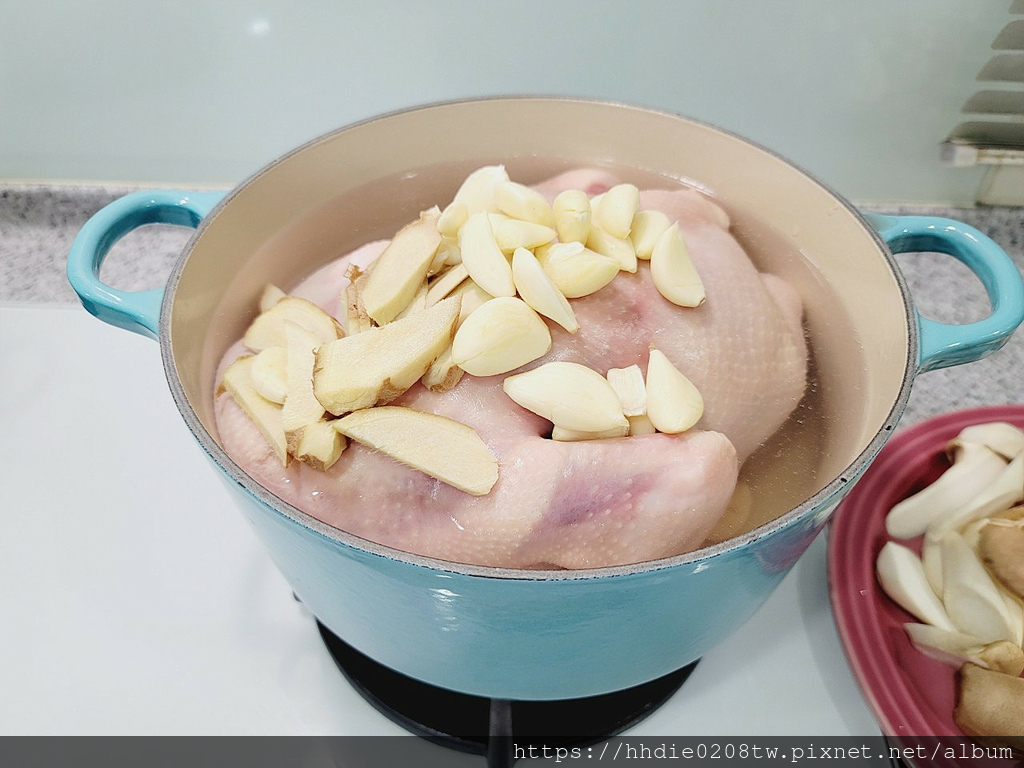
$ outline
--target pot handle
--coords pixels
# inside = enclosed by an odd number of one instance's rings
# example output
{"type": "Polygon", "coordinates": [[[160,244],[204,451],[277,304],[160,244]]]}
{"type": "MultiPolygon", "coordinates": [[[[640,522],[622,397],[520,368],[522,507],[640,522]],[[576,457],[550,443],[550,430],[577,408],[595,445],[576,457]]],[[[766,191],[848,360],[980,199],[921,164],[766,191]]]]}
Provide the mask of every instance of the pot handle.
{"type": "Polygon", "coordinates": [[[102,282],[99,275],[101,265],[114,243],[133,230],[148,224],[169,224],[195,228],[223,196],[223,192],[187,192],[166,190],[133,192],[112,202],[93,215],[80,230],[70,249],[67,266],[68,280],[87,311],[107,323],[154,339],[158,337],[160,313],[164,289],[132,292],[115,289],[102,282]]]}
{"type": "Polygon", "coordinates": [[[973,227],[958,221],[937,217],[868,215],[869,220],[894,254],[926,251],[947,254],[961,261],[980,279],[988,295],[992,308],[989,317],[973,323],[956,325],[938,322],[924,317],[915,309],[919,332],[919,372],[971,362],[982,358],[1001,348],[1012,332],[1024,321],[1024,281],[1019,270],[1007,254],[991,239],[973,227]]]}

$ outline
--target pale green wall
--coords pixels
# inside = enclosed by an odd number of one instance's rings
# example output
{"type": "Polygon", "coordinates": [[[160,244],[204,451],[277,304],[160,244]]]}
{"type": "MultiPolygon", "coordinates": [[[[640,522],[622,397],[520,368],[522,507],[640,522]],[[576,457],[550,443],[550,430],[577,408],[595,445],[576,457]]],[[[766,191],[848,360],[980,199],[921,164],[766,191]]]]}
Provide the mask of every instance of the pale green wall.
{"type": "Polygon", "coordinates": [[[733,130],[777,150],[855,201],[972,202],[981,170],[946,168],[939,161],[938,144],[956,123],[996,34],[1009,20],[1010,0],[754,0],[613,2],[568,0],[322,2],[310,0],[183,0],[154,3],[137,0],[0,0],[0,179],[235,184],[282,152],[335,127],[389,110],[442,99],[491,94],[538,93],[604,97],[677,111],[733,130]]]}

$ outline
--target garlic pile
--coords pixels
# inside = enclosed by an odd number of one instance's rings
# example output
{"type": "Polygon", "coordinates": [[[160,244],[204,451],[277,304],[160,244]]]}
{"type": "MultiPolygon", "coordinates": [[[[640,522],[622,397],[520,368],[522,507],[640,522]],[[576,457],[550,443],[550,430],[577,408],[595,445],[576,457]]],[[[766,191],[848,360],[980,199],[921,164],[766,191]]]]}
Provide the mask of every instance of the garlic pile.
{"type": "MultiPolygon", "coordinates": [[[[885,543],[876,560],[878,581],[889,597],[922,622],[903,625],[913,645],[924,654],[960,669],[956,721],[968,735],[987,735],[983,715],[969,702],[986,699],[985,691],[1017,690],[1012,711],[1024,712],[1024,680],[1018,678],[1024,670],[1024,492],[1024,431],[1007,423],[993,422],[966,427],[945,448],[952,465],[933,483],[893,507],[886,517],[886,529],[892,538],[908,540],[923,536],[920,557],[910,548],[893,540],[885,543]],[[976,666],[993,674],[979,674],[976,666]]],[[[1024,714],[1016,727],[1024,727],[1024,714]]]]}
{"type": "MultiPolygon", "coordinates": [[[[467,177],[447,207],[428,209],[398,232],[378,258],[364,269],[349,266],[342,324],[313,304],[268,285],[260,300],[260,311],[242,340],[250,352],[226,368],[221,385],[255,423],[285,466],[292,457],[325,471],[338,461],[350,437],[469,494],[487,494],[498,478],[497,460],[471,427],[434,414],[386,405],[419,381],[436,393],[453,388],[464,374],[483,377],[509,373],[548,354],[553,341],[545,317],[573,334],[580,328],[570,301],[597,292],[622,272],[636,273],[639,260],[649,260],[653,284],[666,299],[682,307],[697,307],[705,301],[704,286],[691,261],[679,226],[661,212],[641,210],[637,187],[622,183],[591,199],[583,190],[563,190],[551,204],[537,191],[510,180],[503,166],[484,166],[467,177]]],[[[580,440],[687,431],[702,417],[703,399],[694,386],[658,349],[651,348],[646,377],[637,365],[601,373],[575,363],[553,362],[505,378],[502,389],[514,402],[551,421],[553,440],[580,440]]]]}

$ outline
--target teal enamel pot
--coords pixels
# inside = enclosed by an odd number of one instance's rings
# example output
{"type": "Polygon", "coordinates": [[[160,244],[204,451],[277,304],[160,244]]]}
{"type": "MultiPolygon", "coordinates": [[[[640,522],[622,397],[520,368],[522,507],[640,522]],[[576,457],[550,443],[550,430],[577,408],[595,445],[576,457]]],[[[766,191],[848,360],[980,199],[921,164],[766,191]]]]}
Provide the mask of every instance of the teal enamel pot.
{"type": "MultiPolygon", "coordinates": [[[[331,631],[374,660],[413,678],[457,691],[504,699],[537,700],[583,697],[634,686],[689,664],[733,632],[758,609],[825,524],[831,512],[885,443],[901,416],[916,374],[932,369],[971,362],[998,349],[1024,317],[1024,284],[1012,261],[985,235],[954,221],[915,217],[866,217],[805,172],[770,151],[716,128],[674,115],[620,104],[556,98],[501,98],[430,105],[379,117],[325,135],[276,160],[226,195],[160,191],[131,194],[100,210],[83,228],[71,250],[67,273],[85,308],[104,321],[158,339],[171,393],[188,427],[218,470],[296,594],[331,631]],[[259,487],[219,446],[212,411],[216,362],[250,320],[265,282],[286,286],[361,243],[393,233],[413,212],[450,198],[459,180],[479,165],[502,162],[517,180],[534,181],[565,168],[600,163],[645,183],[656,177],[688,180],[707,190],[731,213],[738,238],[767,223],[781,250],[803,256],[768,266],[796,286],[803,296],[821,418],[813,433],[793,440],[813,440],[810,473],[815,482],[784,508],[782,516],[745,534],[686,555],[637,565],[580,571],[513,571],[461,565],[409,555],[326,526],[259,487]],[[904,251],[940,251],[961,261],[980,278],[991,300],[992,313],[982,321],[956,327],[924,319],[915,309],[892,255],[904,251]],[[111,243],[136,227],[156,221],[197,228],[162,290],[130,294],[105,286],[97,274],[111,243]]],[[[756,261],[761,255],[754,237],[748,237],[756,261]]]]}

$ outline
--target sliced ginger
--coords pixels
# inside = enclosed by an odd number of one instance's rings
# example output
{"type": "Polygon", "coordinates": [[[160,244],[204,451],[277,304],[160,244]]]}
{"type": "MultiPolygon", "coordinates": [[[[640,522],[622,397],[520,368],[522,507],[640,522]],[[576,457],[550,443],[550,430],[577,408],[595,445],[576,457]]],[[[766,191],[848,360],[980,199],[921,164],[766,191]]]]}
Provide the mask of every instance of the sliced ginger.
{"type": "Polygon", "coordinates": [[[335,415],[390,402],[415,384],[451,342],[460,307],[461,298],[450,297],[429,308],[391,323],[321,345],[316,352],[313,382],[315,396],[325,409],[335,415]]]}
{"type": "Polygon", "coordinates": [[[282,420],[290,453],[296,456],[298,452],[297,446],[304,428],[311,424],[320,420],[324,415],[324,408],[314,395],[313,386],[313,372],[315,360],[315,352],[318,342],[314,336],[298,325],[288,322],[285,327],[286,347],[286,396],[283,402],[282,420]]]}
{"type": "Polygon", "coordinates": [[[243,337],[243,344],[255,353],[271,347],[286,347],[284,327],[286,321],[291,321],[304,328],[316,337],[320,343],[340,338],[344,333],[333,317],[311,302],[294,296],[285,296],[257,316],[251,324],[243,337]]]}
{"type": "Polygon", "coordinates": [[[344,291],[344,303],[346,311],[346,334],[353,335],[368,330],[373,326],[373,322],[366,310],[363,298],[363,290],[369,278],[369,273],[353,265],[346,272],[349,282],[344,291]]]}
{"type": "Polygon", "coordinates": [[[473,495],[486,495],[498,480],[498,462],[488,447],[471,427],[448,418],[399,406],[384,406],[356,411],[334,422],[334,428],[344,435],[447,484],[473,495]]]}
{"type": "Polygon", "coordinates": [[[339,459],[347,446],[347,439],[333,427],[335,422],[321,419],[306,425],[299,431],[294,453],[295,457],[301,461],[320,471],[325,471],[331,468],[339,459]]]}
{"type": "Polygon", "coordinates": [[[425,284],[428,271],[442,240],[437,224],[440,213],[436,208],[421,213],[419,219],[401,229],[377,259],[374,270],[370,274],[362,292],[362,301],[370,318],[380,326],[396,318],[412,301],[420,287],[425,284]]]}
{"type": "Polygon", "coordinates": [[[957,697],[953,720],[965,734],[988,746],[1009,746],[1019,755],[1024,754],[1024,679],[984,668],[968,662],[962,666],[957,676],[957,697]]]}
{"type": "MultiPolygon", "coordinates": [[[[1019,600],[1024,601],[1024,520],[1013,522],[1004,519],[991,521],[981,529],[979,540],[979,554],[986,568],[1001,584],[1019,600]]],[[[1024,506],[1014,508],[1024,513],[1024,506]]]]}

